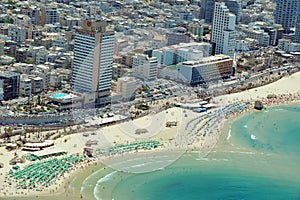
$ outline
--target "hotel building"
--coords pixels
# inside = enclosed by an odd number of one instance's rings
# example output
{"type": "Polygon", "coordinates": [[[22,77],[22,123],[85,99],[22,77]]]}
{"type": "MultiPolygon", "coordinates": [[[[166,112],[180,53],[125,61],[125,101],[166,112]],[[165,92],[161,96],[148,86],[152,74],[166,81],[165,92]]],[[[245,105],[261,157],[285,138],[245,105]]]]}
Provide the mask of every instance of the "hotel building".
{"type": "Polygon", "coordinates": [[[114,49],[114,40],[115,36],[113,31],[106,31],[106,21],[100,20],[96,21],[92,21],[84,20],[83,23],[82,29],[76,30],[74,56],[73,74],[72,81],[72,89],[78,92],[90,94],[90,93],[94,93],[97,106],[98,105],[102,105],[107,103],[110,101],[109,98],[111,85],[112,75],[112,68],[114,49]]]}

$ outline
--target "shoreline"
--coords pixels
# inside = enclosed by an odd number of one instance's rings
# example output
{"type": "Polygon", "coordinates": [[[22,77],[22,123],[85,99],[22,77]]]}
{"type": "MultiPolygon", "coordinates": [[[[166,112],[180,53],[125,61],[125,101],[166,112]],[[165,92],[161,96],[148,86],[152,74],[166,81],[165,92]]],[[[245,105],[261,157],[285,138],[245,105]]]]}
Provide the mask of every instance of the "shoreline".
{"type": "MultiPolygon", "coordinates": [[[[53,184],[50,188],[54,187],[55,183],[59,182],[61,186],[58,190],[51,192],[47,188],[47,191],[27,191],[31,193],[27,195],[18,194],[18,195],[5,196],[1,193],[0,198],[9,199],[32,199],[36,198],[41,199],[52,199],[53,197],[57,197],[57,199],[64,199],[68,198],[77,199],[74,195],[78,195],[77,193],[75,194],[71,192],[70,184],[75,181],[77,176],[88,171],[96,166],[98,170],[104,168],[108,168],[102,160],[96,159],[87,163],[80,163],[79,165],[75,165],[75,169],[67,173],[53,184]]],[[[209,147],[207,148],[201,146],[197,151],[198,152],[202,150],[208,150],[204,156],[207,156],[212,149],[216,148],[216,146],[221,137],[228,137],[228,132],[232,124],[239,118],[246,114],[252,113],[254,109],[249,109],[251,110],[237,114],[232,115],[226,119],[222,119],[219,123],[214,131],[209,134],[206,139],[209,147]]],[[[300,79],[300,71],[293,76],[285,78],[265,86],[253,89],[250,91],[246,91],[239,93],[231,94],[230,98],[226,98],[227,102],[219,100],[225,97],[221,96],[213,99],[218,99],[220,104],[226,105],[231,101],[233,102],[241,97],[241,101],[245,97],[245,93],[250,93],[263,94],[266,96],[269,93],[263,91],[259,92],[259,90],[271,90],[265,87],[268,86],[272,88],[272,84],[276,85],[281,84],[282,80],[287,81],[293,79],[294,76],[299,77],[298,82],[300,79]],[[235,97],[238,95],[239,94],[239,97],[235,97]]],[[[284,101],[280,102],[272,103],[266,106],[268,108],[279,106],[288,105],[295,105],[300,103],[300,99],[293,101],[284,101]]],[[[299,90],[295,91],[295,87],[293,87],[293,91],[289,93],[293,94],[297,93],[299,98],[299,90]]],[[[116,130],[111,127],[103,127],[109,131],[116,130]]],[[[277,90],[273,91],[278,95],[283,95],[279,92],[283,90],[277,90]]],[[[193,148],[189,149],[187,148],[185,152],[193,152],[193,148]]],[[[148,116],[144,116],[146,117],[138,120],[142,121],[151,117],[148,116]]],[[[116,137],[110,137],[111,143],[112,143],[116,137]]],[[[262,99],[258,94],[257,98],[250,99],[253,101],[253,99],[262,99]]],[[[187,118],[191,119],[197,115],[196,113],[195,116],[190,116],[187,118]]],[[[139,152],[136,153],[140,155],[143,151],[139,152]]],[[[169,136],[169,133],[166,133],[167,137],[169,136]]],[[[78,199],[81,199],[81,196],[78,196],[78,199]]],[[[206,141],[202,141],[202,144],[206,142],[206,141]]],[[[286,86],[283,83],[282,87],[286,86]]],[[[177,127],[175,130],[179,131],[177,127]]],[[[294,82],[290,83],[294,85],[294,82]]],[[[200,142],[198,140],[196,143],[200,142]]],[[[124,140],[124,138],[119,138],[122,139],[124,140]]],[[[226,97],[229,95],[225,95],[226,97]]],[[[167,110],[168,112],[171,110],[167,110]]],[[[129,138],[125,138],[125,140],[129,138]]],[[[263,97],[265,99],[267,98],[263,97]]]]}
{"type": "MultiPolygon", "coordinates": [[[[7,196],[1,196],[0,198],[7,199],[7,200],[12,199],[40,199],[49,200],[54,198],[58,200],[67,199],[87,199],[83,196],[80,196],[80,192],[75,193],[70,190],[77,190],[81,189],[79,188],[70,189],[71,185],[76,179],[77,176],[88,172],[88,176],[86,178],[91,175],[95,172],[101,170],[106,169],[115,170],[104,164],[105,160],[95,160],[90,162],[80,163],[76,168],[76,169],[69,172],[60,183],[63,187],[52,193],[47,191],[41,192],[34,191],[34,194],[27,195],[7,196]]],[[[221,131],[217,134],[219,137],[227,137],[228,132],[231,128],[232,124],[237,120],[245,115],[250,114],[254,112],[260,112],[253,109],[246,111],[237,115],[233,115],[226,119],[223,119],[221,127],[220,126],[221,131]]],[[[277,104],[273,104],[267,108],[271,108],[280,106],[300,105],[300,100],[292,102],[277,104]]],[[[219,145],[218,141],[210,150],[206,156],[219,145]]],[[[186,153],[199,153],[199,150],[194,151],[192,150],[186,150],[185,154],[186,153]]],[[[132,154],[140,154],[144,152],[138,152],[136,153],[129,153],[132,154]]],[[[120,157],[119,155],[114,158],[120,157]]],[[[103,177],[108,174],[107,172],[103,177]]],[[[163,151],[165,150],[160,150],[163,151]]],[[[111,158],[106,158],[109,159],[111,158]]]]}

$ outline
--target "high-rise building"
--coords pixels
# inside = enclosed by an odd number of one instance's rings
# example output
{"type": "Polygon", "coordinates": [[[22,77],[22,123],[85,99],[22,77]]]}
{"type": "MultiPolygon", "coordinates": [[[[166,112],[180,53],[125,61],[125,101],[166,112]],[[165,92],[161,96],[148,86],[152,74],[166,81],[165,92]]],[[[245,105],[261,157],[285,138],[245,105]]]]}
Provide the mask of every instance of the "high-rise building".
{"type": "Polygon", "coordinates": [[[296,23],[295,31],[294,42],[299,43],[300,43],[300,0],[298,0],[298,9],[296,23]]]}
{"type": "Polygon", "coordinates": [[[276,0],[276,8],[274,12],[275,22],[275,23],[280,24],[282,25],[284,29],[284,33],[289,33],[291,32],[291,28],[295,27],[296,24],[298,0],[276,0]]]}
{"type": "Polygon", "coordinates": [[[204,17],[205,23],[210,24],[212,23],[213,19],[214,2],[214,0],[203,0],[201,5],[202,9],[201,9],[204,14],[204,17]]]}
{"type": "Polygon", "coordinates": [[[232,13],[236,15],[236,23],[237,25],[240,20],[240,17],[242,8],[242,4],[240,0],[224,0],[225,4],[231,13],[232,13]]]}
{"type": "Polygon", "coordinates": [[[95,94],[96,103],[99,104],[105,103],[102,101],[107,101],[107,98],[110,94],[111,83],[112,77],[112,68],[114,49],[114,40],[115,36],[113,31],[107,31],[106,28],[107,24],[105,20],[92,21],[84,20],[83,22],[82,29],[76,30],[74,53],[74,62],[73,69],[72,86],[73,90],[84,93],[95,94]]]}
{"type": "Polygon", "coordinates": [[[235,50],[236,39],[235,26],[236,16],[230,12],[224,2],[215,2],[214,11],[213,25],[211,38],[211,42],[216,45],[214,50],[215,54],[223,54],[228,55],[232,58],[233,58],[235,50]]]}

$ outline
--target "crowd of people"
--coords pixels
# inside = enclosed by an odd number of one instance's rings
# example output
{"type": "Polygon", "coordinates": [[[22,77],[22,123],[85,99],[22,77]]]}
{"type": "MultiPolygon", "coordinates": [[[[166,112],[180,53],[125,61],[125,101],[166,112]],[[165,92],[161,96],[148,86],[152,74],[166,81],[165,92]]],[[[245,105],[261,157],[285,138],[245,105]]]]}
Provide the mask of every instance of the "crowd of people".
{"type": "MultiPolygon", "coordinates": [[[[199,140],[199,138],[205,139],[209,134],[214,132],[219,129],[218,128],[222,122],[222,120],[227,118],[231,116],[232,115],[236,115],[245,111],[247,111],[253,107],[253,103],[249,101],[239,101],[226,105],[226,106],[213,109],[191,120],[187,123],[185,127],[185,131],[187,132],[187,139],[189,144],[194,144],[195,140],[199,140]]],[[[213,145],[209,146],[213,148],[213,145]]]]}
{"type": "Polygon", "coordinates": [[[300,101],[300,92],[292,94],[291,93],[276,95],[268,95],[267,97],[259,98],[257,99],[260,101],[265,105],[269,106],[273,105],[280,104],[288,103],[296,101],[300,101]]]}

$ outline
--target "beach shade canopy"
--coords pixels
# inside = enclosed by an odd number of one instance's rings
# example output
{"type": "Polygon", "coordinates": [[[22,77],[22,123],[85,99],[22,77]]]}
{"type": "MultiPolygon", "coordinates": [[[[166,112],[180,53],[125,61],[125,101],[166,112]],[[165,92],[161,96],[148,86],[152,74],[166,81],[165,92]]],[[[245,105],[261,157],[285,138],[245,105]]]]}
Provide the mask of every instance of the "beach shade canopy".
{"type": "Polygon", "coordinates": [[[196,112],[203,112],[207,110],[207,108],[197,108],[193,110],[196,112]]]}
{"type": "Polygon", "coordinates": [[[273,94],[271,94],[267,95],[268,100],[269,99],[272,98],[277,98],[277,95],[273,94]]]}
{"type": "Polygon", "coordinates": [[[17,165],[16,165],[12,167],[13,169],[18,170],[20,167],[17,165]]]}
{"type": "Polygon", "coordinates": [[[203,108],[208,108],[206,109],[218,107],[218,105],[216,104],[211,103],[209,104],[203,105],[203,108]]]}

